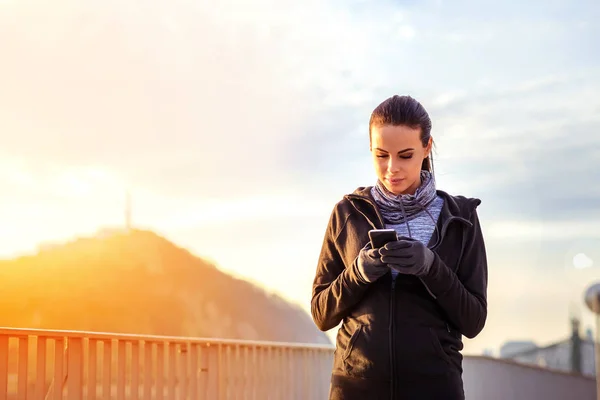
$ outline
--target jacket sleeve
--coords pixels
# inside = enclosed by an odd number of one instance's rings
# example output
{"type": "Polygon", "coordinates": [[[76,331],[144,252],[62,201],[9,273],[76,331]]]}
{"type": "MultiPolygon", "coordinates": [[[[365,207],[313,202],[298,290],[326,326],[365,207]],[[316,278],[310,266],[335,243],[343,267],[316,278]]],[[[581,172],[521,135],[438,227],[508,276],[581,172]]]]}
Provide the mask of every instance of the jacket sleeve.
{"type": "Polygon", "coordinates": [[[358,271],[356,259],[349,265],[345,264],[336,243],[340,231],[344,228],[346,221],[341,222],[335,208],[331,215],[322,245],[312,289],[311,310],[312,317],[319,330],[326,331],[336,327],[345,317],[349,312],[361,299],[369,286],[367,282],[362,279],[358,271]]]}
{"type": "Polygon", "coordinates": [[[473,209],[470,219],[472,226],[464,242],[463,256],[456,274],[436,255],[429,274],[422,279],[436,297],[438,303],[445,312],[452,324],[465,336],[471,339],[475,337],[483,330],[487,317],[487,295],[488,273],[487,259],[484,239],[476,210],[473,209]]]}

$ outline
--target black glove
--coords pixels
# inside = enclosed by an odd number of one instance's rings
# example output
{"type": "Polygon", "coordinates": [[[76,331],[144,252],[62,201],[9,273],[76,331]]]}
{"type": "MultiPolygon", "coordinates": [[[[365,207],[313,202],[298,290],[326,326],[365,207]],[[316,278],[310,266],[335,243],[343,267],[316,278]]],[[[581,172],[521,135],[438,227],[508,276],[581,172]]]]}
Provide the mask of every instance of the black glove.
{"type": "Polygon", "coordinates": [[[434,253],[418,240],[403,237],[396,241],[387,243],[384,247],[379,250],[381,257],[381,261],[386,264],[391,268],[402,274],[414,275],[420,277],[428,274],[434,260],[434,253]]]}
{"type": "Polygon", "coordinates": [[[357,258],[357,266],[362,279],[369,283],[375,282],[378,279],[387,273],[390,269],[386,264],[382,262],[378,249],[373,249],[369,241],[366,246],[361,249],[357,258]]]}

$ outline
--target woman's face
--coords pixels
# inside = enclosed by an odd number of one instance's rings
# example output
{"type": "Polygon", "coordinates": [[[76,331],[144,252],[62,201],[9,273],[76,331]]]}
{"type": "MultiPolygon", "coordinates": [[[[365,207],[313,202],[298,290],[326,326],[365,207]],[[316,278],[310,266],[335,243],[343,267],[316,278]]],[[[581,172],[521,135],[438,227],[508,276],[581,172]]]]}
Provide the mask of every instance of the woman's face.
{"type": "Polygon", "coordinates": [[[389,191],[397,195],[402,194],[413,194],[420,185],[420,173],[423,160],[428,157],[431,149],[431,138],[426,147],[423,146],[420,137],[421,129],[404,126],[382,125],[384,126],[373,126],[371,130],[371,151],[377,176],[389,191]]]}

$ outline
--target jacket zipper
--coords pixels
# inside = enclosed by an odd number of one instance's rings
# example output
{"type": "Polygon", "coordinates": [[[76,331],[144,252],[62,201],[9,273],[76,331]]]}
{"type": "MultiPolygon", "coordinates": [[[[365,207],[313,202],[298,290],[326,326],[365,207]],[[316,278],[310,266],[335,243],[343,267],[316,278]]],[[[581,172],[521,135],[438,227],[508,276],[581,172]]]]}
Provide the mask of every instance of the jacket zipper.
{"type": "Polygon", "coordinates": [[[392,274],[391,296],[390,301],[390,320],[389,337],[390,359],[391,376],[390,383],[390,399],[393,400],[395,397],[395,388],[396,384],[395,373],[395,351],[394,340],[395,332],[394,328],[395,312],[395,287],[396,281],[392,274]]]}

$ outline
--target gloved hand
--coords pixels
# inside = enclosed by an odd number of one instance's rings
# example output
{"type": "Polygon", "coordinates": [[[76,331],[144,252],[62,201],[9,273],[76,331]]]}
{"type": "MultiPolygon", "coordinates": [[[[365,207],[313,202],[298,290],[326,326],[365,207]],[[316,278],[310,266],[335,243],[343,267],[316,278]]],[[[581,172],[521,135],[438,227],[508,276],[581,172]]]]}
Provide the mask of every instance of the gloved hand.
{"type": "Polygon", "coordinates": [[[373,249],[369,241],[366,246],[362,248],[357,257],[357,266],[362,279],[369,283],[373,283],[387,273],[390,269],[386,264],[382,262],[378,249],[373,249]]]}
{"type": "Polygon", "coordinates": [[[425,245],[419,241],[411,238],[402,237],[396,241],[387,243],[384,247],[379,250],[381,257],[381,261],[386,264],[391,268],[402,274],[414,275],[420,277],[428,274],[434,260],[434,253],[425,245]]]}

